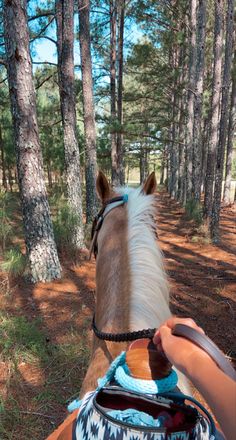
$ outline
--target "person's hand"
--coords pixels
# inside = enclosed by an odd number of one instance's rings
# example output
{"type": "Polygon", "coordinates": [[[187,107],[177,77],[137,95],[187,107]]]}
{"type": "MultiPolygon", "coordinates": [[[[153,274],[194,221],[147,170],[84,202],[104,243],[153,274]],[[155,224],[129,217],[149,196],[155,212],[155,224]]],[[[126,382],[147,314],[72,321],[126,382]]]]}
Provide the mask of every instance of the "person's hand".
{"type": "Polygon", "coordinates": [[[171,317],[161,325],[154,335],[153,341],[159,350],[163,351],[168,359],[174,366],[185,374],[189,375],[195,361],[199,361],[211,358],[203,350],[196,345],[190,341],[182,337],[172,335],[171,331],[176,324],[183,324],[187,325],[204,334],[204,330],[195,323],[195,321],[190,318],[185,318],[171,317]]]}

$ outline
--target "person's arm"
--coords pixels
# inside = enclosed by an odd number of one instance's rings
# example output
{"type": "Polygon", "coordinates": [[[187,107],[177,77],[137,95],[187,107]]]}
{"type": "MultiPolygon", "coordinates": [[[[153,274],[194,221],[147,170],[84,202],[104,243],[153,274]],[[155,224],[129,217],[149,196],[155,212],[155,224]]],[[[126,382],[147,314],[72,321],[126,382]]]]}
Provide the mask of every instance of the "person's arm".
{"type": "Polygon", "coordinates": [[[173,317],[166,321],[159,329],[156,333],[153,340],[156,345],[162,348],[170,362],[174,365],[188,377],[196,387],[202,395],[211,408],[215,416],[220,424],[224,434],[228,440],[234,440],[236,432],[236,384],[233,380],[223,373],[211,358],[200,348],[191,342],[183,338],[178,337],[171,335],[171,329],[178,323],[186,324],[203,333],[202,329],[198,327],[194,321],[190,319],[184,319],[173,317]]]}

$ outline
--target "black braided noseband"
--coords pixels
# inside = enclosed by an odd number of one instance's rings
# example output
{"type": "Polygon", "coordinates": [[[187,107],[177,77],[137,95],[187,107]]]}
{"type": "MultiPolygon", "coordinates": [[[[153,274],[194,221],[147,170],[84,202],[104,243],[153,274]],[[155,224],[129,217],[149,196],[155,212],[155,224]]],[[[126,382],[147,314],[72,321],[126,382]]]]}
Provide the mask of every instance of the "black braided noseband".
{"type": "Polygon", "coordinates": [[[133,341],[137,339],[142,339],[147,338],[151,339],[153,338],[156,331],[156,329],[155,328],[151,329],[146,329],[135,331],[123,333],[108,333],[99,331],[96,326],[95,321],[95,316],[94,314],[92,324],[92,328],[95,334],[98,338],[106,341],[121,342],[133,341]]]}

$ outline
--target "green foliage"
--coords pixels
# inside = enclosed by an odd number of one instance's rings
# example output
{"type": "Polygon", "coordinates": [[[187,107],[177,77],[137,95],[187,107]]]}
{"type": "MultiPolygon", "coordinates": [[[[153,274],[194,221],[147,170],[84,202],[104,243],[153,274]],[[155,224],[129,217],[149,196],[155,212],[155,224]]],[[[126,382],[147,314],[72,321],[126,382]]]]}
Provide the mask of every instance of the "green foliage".
{"type": "Polygon", "coordinates": [[[78,215],[72,211],[65,199],[62,195],[61,198],[58,198],[57,205],[58,210],[54,219],[53,223],[55,238],[58,249],[60,252],[65,251],[72,255],[75,253],[75,248],[73,242],[73,232],[76,228],[80,226],[78,215]]]}
{"type": "Polygon", "coordinates": [[[232,179],[236,179],[236,158],[234,158],[232,162],[232,179]]]}
{"type": "Polygon", "coordinates": [[[186,203],[185,208],[186,213],[187,217],[190,220],[194,220],[198,226],[199,225],[202,223],[203,218],[202,207],[200,203],[193,199],[191,199],[186,203]]]}
{"type": "Polygon", "coordinates": [[[15,361],[24,360],[34,359],[36,357],[45,357],[46,351],[46,342],[45,337],[39,328],[40,320],[38,319],[31,322],[22,316],[12,316],[2,313],[0,316],[0,351],[2,360],[11,359],[15,361]]]}
{"type": "Polygon", "coordinates": [[[9,214],[7,209],[8,193],[4,191],[0,191],[0,247],[4,252],[5,250],[9,239],[13,232],[13,228],[10,222],[9,214]]]}
{"type": "Polygon", "coordinates": [[[15,247],[8,250],[4,253],[4,260],[1,264],[0,267],[3,271],[8,273],[10,276],[14,276],[14,277],[18,276],[23,275],[24,272],[26,267],[26,256],[22,254],[20,248],[15,246],[15,247]]]}

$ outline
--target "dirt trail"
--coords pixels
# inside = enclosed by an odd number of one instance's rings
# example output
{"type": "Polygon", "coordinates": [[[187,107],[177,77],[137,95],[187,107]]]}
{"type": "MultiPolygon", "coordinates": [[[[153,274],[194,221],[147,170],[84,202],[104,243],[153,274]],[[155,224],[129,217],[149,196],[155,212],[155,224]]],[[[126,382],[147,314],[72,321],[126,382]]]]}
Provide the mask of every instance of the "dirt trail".
{"type": "MultiPolygon", "coordinates": [[[[90,323],[94,307],[95,281],[95,263],[83,259],[78,266],[68,261],[64,266],[64,275],[62,279],[53,283],[31,286],[20,280],[12,287],[10,295],[0,295],[0,307],[14,316],[24,316],[29,320],[40,319],[40,327],[46,335],[46,342],[58,350],[62,346],[67,348],[67,358],[63,357],[63,351],[46,366],[42,363],[33,367],[25,361],[18,366],[16,372],[7,374],[7,364],[0,362],[0,373],[5,372],[1,375],[0,390],[12,414],[13,420],[9,419],[9,433],[12,425],[14,433],[2,439],[22,440],[31,437],[34,431],[34,440],[42,440],[64,419],[66,412],[66,401],[77,394],[83,376],[85,371],[91,337],[90,323]],[[74,349],[82,343],[83,349],[73,358],[68,350],[68,346],[74,349]],[[20,413],[19,421],[14,425],[16,400],[20,413]],[[37,416],[37,413],[44,413],[44,416],[37,416]],[[12,405],[10,397],[15,399],[12,405]]],[[[171,290],[171,308],[173,313],[183,316],[191,316],[199,323],[224,352],[232,358],[236,358],[236,331],[234,323],[236,300],[235,290],[236,286],[236,234],[235,213],[231,208],[222,212],[222,243],[219,247],[191,242],[193,225],[185,219],[182,209],[164,193],[158,193],[158,232],[160,244],[164,254],[166,269],[169,275],[171,290]]]]}
{"type": "Polygon", "coordinates": [[[222,213],[221,227],[222,241],[217,247],[209,244],[192,243],[193,225],[185,219],[182,208],[176,203],[170,200],[167,194],[163,193],[158,195],[158,230],[161,247],[164,253],[166,269],[168,273],[171,287],[171,309],[173,313],[182,316],[191,316],[204,328],[209,337],[213,339],[226,354],[234,358],[236,357],[236,348],[235,344],[236,338],[235,318],[236,306],[236,214],[234,210],[229,208],[222,213]]]}

